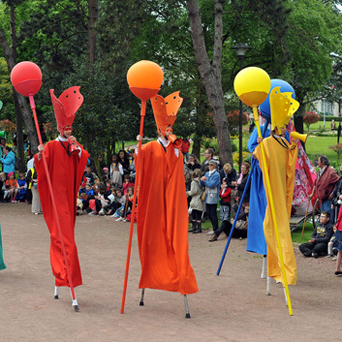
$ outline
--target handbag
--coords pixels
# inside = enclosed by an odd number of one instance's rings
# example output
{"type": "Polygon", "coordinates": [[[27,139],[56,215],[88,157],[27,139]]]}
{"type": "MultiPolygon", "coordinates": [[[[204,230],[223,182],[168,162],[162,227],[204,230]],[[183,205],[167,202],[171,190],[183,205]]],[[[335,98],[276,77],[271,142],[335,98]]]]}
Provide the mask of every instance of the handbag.
{"type": "Polygon", "coordinates": [[[206,199],[206,192],[207,194],[206,190],[207,189],[205,189],[202,194],[201,197],[201,199],[204,203],[206,199]]]}

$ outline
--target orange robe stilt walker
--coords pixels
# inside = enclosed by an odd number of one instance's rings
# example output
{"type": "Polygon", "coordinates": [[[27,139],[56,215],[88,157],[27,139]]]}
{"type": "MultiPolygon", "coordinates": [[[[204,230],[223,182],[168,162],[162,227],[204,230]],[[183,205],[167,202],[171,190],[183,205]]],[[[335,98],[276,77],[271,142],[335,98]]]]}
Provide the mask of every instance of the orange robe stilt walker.
{"type": "Polygon", "coordinates": [[[179,149],[170,141],[175,141],[176,137],[172,133],[172,127],[182,100],[179,96],[179,91],[170,95],[165,99],[158,95],[151,100],[159,134],[159,139],[142,146],[136,159],[139,191],[138,196],[138,209],[137,228],[139,249],[141,265],[141,275],[139,288],[148,288],[179,292],[183,295],[195,293],[198,289],[194,272],[191,266],[188,251],[188,209],[185,185],[183,156],[179,149]]]}
{"type": "MultiPolygon", "coordinates": [[[[50,90],[51,98],[57,123],[57,128],[61,135],[56,140],[48,142],[44,147],[43,152],[39,149],[39,154],[43,153],[46,159],[48,171],[50,176],[53,194],[55,199],[60,227],[67,257],[73,288],[82,285],[82,280],[75,238],[76,204],[77,194],[79,189],[89,155],[87,151],[82,148],[71,135],[72,131],[72,124],[76,113],[83,101],[83,97],[79,91],[80,87],[77,86],[66,89],[57,100],[54,94],[54,90],[50,90]],[[76,151],[72,150],[76,147],[76,151]]],[[[50,251],[50,256],[51,264],[56,286],[66,286],[70,287],[58,228],[55,213],[53,209],[51,196],[47,180],[46,172],[43,161],[39,155],[35,155],[35,163],[38,179],[38,188],[44,217],[50,232],[50,238],[51,242],[50,251]]]]}
{"type": "MultiPolygon", "coordinates": [[[[279,137],[272,137],[272,136],[263,140],[263,142],[271,187],[274,201],[274,204],[285,267],[288,283],[290,285],[295,285],[297,278],[297,270],[290,230],[290,220],[294,186],[295,174],[295,168],[298,151],[298,147],[294,143],[290,145],[286,140],[279,137]]],[[[283,282],[282,273],[273,220],[269,203],[269,198],[268,189],[265,187],[268,205],[267,205],[265,218],[263,227],[267,246],[268,276],[272,276],[275,280],[283,282]]],[[[264,184],[266,184],[264,165],[263,165],[260,145],[255,149],[255,154],[259,161],[260,166],[263,173],[264,184]]]]}

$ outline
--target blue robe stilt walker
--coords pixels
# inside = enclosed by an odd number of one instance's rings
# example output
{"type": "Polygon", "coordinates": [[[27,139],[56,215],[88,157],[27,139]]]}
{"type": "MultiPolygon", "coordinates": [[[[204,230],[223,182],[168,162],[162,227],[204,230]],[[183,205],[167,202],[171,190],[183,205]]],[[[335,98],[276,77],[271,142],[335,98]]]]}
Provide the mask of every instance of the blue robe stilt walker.
{"type": "MultiPolygon", "coordinates": [[[[251,176],[249,207],[247,236],[247,251],[257,253],[264,255],[267,255],[267,244],[264,236],[263,225],[267,204],[267,202],[262,173],[257,159],[252,158],[252,163],[253,173],[251,176]]],[[[252,153],[258,145],[257,141],[258,135],[257,129],[254,129],[247,144],[248,149],[252,153]]],[[[270,130],[267,128],[263,138],[270,137],[270,130]]],[[[264,132],[265,126],[261,126],[261,131],[264,132]]]]}

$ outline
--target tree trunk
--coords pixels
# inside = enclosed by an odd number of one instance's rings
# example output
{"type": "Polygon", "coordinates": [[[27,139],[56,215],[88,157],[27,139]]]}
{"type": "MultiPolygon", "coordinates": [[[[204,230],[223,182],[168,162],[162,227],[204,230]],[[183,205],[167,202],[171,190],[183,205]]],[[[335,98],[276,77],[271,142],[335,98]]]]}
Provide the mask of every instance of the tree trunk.
{"type": "MultiPolygon", "coordinates": [[[[22,117],[25,121],[26,129],[30,142],[31,146],[31,152],[37,152],[38,140],[35,128],[33,122],[31,114],[28,107],[26,99],[21,95],[17,94],[14,90],[14,96],[17,96],[18,102],[22,117]]],[[[4,32],[0,26],[0,42],[7,64],[7,65],[10,72],[15,65],[15,63],[4,32]]]]}
{"type": "Polygon", "coordinates": [[[89,61],[92,66],[95,62],[96,52],[96,33],[94,29],[94,26],[98,18],[98,1],[96,0],[89,0],[88,3],[88,14],[89,18],[88,25],[88,49],[89,61]]]}
{"type": "Polygon", "coordinates": [[[210,62],[205,43],[200,11],[197,0],[189,0],[187,3],[188,13],[191,27],[193,44],[194,50],[199,71],[205,88],[209,103],[213,112],[213,118],[217,134],[219,154],[222,165],[228,162],[233,166],[232,151],[228,123],[225,111],[224,100],[221,78],[222,41],[222,37],[223,25],[222,20],[223,0],[214,0],[215,14],[215,27],[214,50],[212,63],[210,62]]]}
{"type": "MultiPolygon", "coordinates": [[[[12,88],[13,93],[15,108],[16,116],[17,132],[16,136],[17,156],[19,159],[19,171],[23,173],[26,169],[26,166],[24,150],[23,131],[22,117],[16,93],[13,87],[12,88]]],[[[16,42],[15,19],[15,7],[12,3],[10,6],[10,22],[11,44],[11,48],[13,60],[14,64],[16,64],[16,42]]]]}

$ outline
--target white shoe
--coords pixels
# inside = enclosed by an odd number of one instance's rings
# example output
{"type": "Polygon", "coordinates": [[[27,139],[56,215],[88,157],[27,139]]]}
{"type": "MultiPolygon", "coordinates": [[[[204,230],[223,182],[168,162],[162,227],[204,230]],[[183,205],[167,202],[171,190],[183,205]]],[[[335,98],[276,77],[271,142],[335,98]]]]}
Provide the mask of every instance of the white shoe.
{"type": "Polygon", "coordinates": [[[121,221],[125,220],[124,219],[123,217],[119,217],[119,218],[115,220],[116,222],[121,221]]]}

